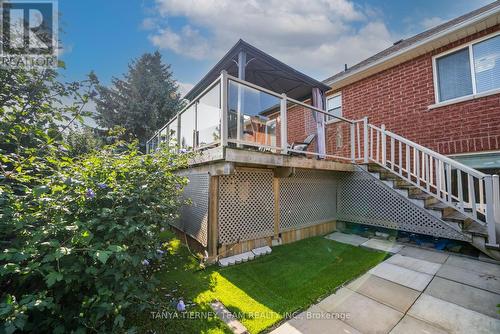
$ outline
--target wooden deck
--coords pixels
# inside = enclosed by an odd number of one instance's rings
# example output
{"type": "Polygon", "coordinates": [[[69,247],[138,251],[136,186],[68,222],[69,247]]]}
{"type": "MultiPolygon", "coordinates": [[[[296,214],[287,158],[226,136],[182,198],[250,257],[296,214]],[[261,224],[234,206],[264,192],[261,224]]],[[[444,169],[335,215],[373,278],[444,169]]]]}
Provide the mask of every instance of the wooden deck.
{"type": "Polygon", "coordinates": [[[344,171],[349,172],[354,170],[354,165],[349,162],[343,162],[328,160],[320,160],[314,157],[283,155],[278,153],[266,152],[245,149],[216,147],[199,153],[199,154],[190,160],[190,167],[199,167],[196,169],[208,169],[214,174],[230,174],[234,168],[235,165],[240,166],[247,166],[271,168],[281,167],[290,168],[297,168],[321,170],[332,171],[344,171]]]}

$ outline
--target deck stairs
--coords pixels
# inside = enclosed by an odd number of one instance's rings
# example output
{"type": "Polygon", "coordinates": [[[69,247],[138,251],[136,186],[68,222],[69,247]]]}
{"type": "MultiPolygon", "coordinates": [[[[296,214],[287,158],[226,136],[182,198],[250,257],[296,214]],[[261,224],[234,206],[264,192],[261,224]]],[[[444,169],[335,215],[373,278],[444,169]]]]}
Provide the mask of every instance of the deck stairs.
{"type": "Polygon", "coordinates": [[[384,126],[378,127],[369,124],[364,119],[364,132],[357,130],[358,135],[354,142],[352,160],[364,171],[403,197],[414,205],[431,214],[443,223],[464,235],[470,242],[477,249],[495,259],[500,260],[500,248],[498,243],[500,227],[500,195],[498,175],[487,175],[393,133],[386,130],[384,126]]]}

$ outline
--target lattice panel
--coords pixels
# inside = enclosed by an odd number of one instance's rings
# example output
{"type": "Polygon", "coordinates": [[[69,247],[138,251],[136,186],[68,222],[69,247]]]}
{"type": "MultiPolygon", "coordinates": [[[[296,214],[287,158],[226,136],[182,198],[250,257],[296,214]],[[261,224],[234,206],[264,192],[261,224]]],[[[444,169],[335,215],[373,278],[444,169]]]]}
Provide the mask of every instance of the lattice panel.
{"type": "Polygon", "coordinates": [[[183,194],[183,199],[190,199],[191,203],[190,205],[186,205],[181,208],[181,215],[176,227],[200,242],[203,246],[207,246],[208,213],[208,197],[209,175],[208,173],[202,173],[198,174],[188,174],[189,183],[185,186],[183,194]]]}
{"type": "Polygon", "coordinates": [[[446,225],[439,219],[433,216],[424,209],[416,207],[394,191],[386,187],[384,184],[363,172],[355,172],[353,173],[338,173],[339,176],[337,210],[337,216],[338,220],[371,225],[383,227],[439,237],[459,240],[470,241],[467,236],[446,225]]]}
{"type": "Polygon", "coordinates": [[[240,241],[254,239],[273,235],[274,231],[274,214],[273,173],[271,170],[263,169],[237,169],[233,175],[220,176],[219,183],[219,242],[223,244],[228,244],[240,241]]]}
{"type": "Polygon", "coordinates": [[[300,228],[335,219],[336,203],[336,184],[335,175],[330,172],[326,172],[310,170],[297,170],[294,176],[280,179],[280,231],[300,228]]]}

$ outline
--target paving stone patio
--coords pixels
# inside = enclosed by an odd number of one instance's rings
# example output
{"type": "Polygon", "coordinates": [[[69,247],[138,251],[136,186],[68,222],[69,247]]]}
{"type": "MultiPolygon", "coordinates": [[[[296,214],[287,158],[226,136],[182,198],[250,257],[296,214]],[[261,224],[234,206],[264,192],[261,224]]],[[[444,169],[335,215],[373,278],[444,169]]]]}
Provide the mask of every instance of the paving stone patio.
{"type": "MultiPolygon", "coordinates": [[[[310,308],[295,318],[284,323],[272,332],[273,334],[338,333],[389,333],[393,334],[408,333],[426,334],[433,333],[500,333],[500,315],[496,306],[500,301],[500,265],[489,263],[436,251],[406,246],[400,248],[396,254],[378,265],[362,276],[310,308]]],[[[360,242],[351,236],[339,235],[337,231],[331,239],[364,247],[368,241],[360,242]]],[[[385,241],[384,248],[394,250],[385,241]]]]}

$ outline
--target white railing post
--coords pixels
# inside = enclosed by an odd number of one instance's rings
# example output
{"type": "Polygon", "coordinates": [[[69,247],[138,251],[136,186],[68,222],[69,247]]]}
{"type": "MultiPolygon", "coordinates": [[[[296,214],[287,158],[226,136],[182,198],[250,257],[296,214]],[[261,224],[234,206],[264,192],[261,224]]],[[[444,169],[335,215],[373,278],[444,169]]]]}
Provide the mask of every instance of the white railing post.
{"type": "Polygon", "coordinates": [[[488,235],[488,245],[493,246],[498,246],[496,239],[496,226],[497,224],[495,214],[495,205],[496,207],[495,198],[495,190],[498,194],[498,188],[494,189],[493,175],[486,175],[484,178],[485,191],[486,199],[486,219],[488,235]]]}
{"type": "Polygon", "coordinates": [[[227,71],[223,70],[221,73],[220,80],[221,80],[220,87],[221,110],[220,129],[221,146],[226,148],[228,139],[228,84],[227,71]]]}
{"type": "Polygon", "coordinates": [[[179,150],[182,149],[181,134],[181,130],[182,124],[181,119],[182,113],[180,113],[177,117],[176,121],[177,125],[176,124],[177,130],[176,135],[177,145],[179,150]]]}
{"type": "Polygon", "coordinates": [[[196,101],[194,104],[194,111],[195,115],[194,119],[195,119],[194,123],[194,127],[192,135],[193,141],[193,152],[198,146],[198,142],[197,144],[198,138],[197,134],[198,128],[198,105],[199,101],[196,101]]]}
{"type": "Polygon", "coordinates": [[[356,145],[355,140],[355,125],[356,124],[352,123],[350,125],[350,132],[351,150],[351,159],[354,164],[355,161],[355,149],[356,145]]]}
{"type": "Polygon", "coordinates": [[[497,234],[499,234],[500,232],[500,176],[498,175],[492,175],[493,193],[493,201],[495,222],[495,226],[497,234]]]}
{"type": "Polygon", "coordinates": [[[387,149],[386,140],[386,135],[385,130],[386,132],[385,126],[383,123],[381,126],[381,146],[382,164],[385,168],[386,164],[386,147],[387,149]]]}
{"type": "Polygon", "coordinates": [[[369,161],[369,149],[368,124],[368,117],[365,116],[363,119],[363,128],[364,144],[363,142],[364,148],[364,163],[368,163],[369,161]]]}
{"type": "Polygon", "coordinates": [[[280,133],[281,149],[281,153],[286,155],[288,151],[287,130],[287,98],[286,94],[283,93],[281,96],[280,107],[280,116],[281,120],[280,133]]]}

